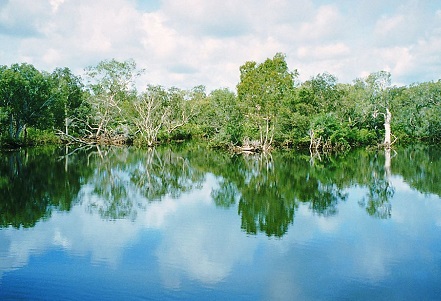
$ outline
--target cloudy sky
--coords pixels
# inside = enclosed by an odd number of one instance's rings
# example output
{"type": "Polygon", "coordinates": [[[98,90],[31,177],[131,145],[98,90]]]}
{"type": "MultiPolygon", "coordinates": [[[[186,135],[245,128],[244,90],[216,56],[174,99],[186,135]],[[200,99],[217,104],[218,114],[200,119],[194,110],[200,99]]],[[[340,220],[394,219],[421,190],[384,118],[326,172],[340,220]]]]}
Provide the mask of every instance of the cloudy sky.
{"type": "Polygon", "coordinates": [[[340,82],[350,82],[354,79],[379,70],[390,70],[394,84],[407,84],[441,79],[441,0],[341,0],[337,1],[323,0],[126,0],[0,0],[0,65],[25,62],[31,63],[40,70],[52,71],[56,67],[69,67],[75,74],[81,74],[85,67],[95,65],[101,60],[115,58],[119,60],[134,59],[139,67],[147,69],[142,81],[151,84],[160,84],[167,87],[174,86],[185,89],[204,84],[208,90],[224,87],[234,90],[239,80],[239,67],[245,62],[251,60],[260,62],[278,52],[285,53],[290,70],[299,70],[301,82],[321,72],[328,72],[337,76],[340,82]]]}

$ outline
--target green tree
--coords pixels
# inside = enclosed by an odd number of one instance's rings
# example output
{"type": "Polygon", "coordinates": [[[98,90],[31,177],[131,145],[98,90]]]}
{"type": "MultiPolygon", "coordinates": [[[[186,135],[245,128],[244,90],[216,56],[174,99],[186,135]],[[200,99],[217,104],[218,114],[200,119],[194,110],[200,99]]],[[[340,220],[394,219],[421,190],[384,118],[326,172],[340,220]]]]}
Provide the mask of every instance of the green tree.
{"type": "Polygon", "coordinates": [[[441,80],[434,82],[429,82],[418,84],[414,84],[407,88],[401,88],[394,96],[394,105],[396,109],[395,117],[394,130],[408,138],[414,138],[426,141],[435,142],[441,140],[441,120],[439,117],[441,114],[441,80]]]}
{"type": "Polygon", "coordinates": [[[140,134],[142,143],[146,142],[148,146],[153,146],[157,141],[158,134],[163,127],[170,115],[171,106],[170,105],[169,95],[163,87],[159,86],[151,86],[149,85],[144,93],[142,93],[133,104],[136,113],[133,118],[138,133],[140,134]]]}
{"type": "Polygon", "coordinates": [[[236,95],[231,91],[227,89],[218,89],[211,92],[210,94],[202,104],[201,113],[198,118],[198,122],[202,127],[205,134],[215,145],[226,145],[230,143],[237,144],[241,141],[243,129],[243,115],[240,113],[236,95]]]}
{"type": "Polygon", "coordinates": [[[130,101],[136,97],[135,78],[141,74],[143,70],[137,70],[135,60],[128,60],[123,62],[119,62],[114,59],[102,61],[96,66],[87,68],[86,73],[90,95],[88,101],[91,108],[91,113],[88,117],[88,123],[92,137],[96,139],[110,139],[121,132],[127,136],[128,134],[128,127],[126,117],[123,110],[125,103],[130,101]]]}
{"type": "Polygon", "coordinates": [[[260,64],[250,61],[240,67],[240,81],[237,87],[238,97],[240,104],[243,108],[245,119],[245,123],[251,126],[251,138],[258,139],[260,148],[265,151],[270,149],[273,142],[276,126],[278,122],[280,109],[285,100],[293,95],[294,87],[294,80],[297,75],[297,71],[292,72],[289,70],[283,54],[277,53],[272,59],[268,59],[264,62],[260,64]]]}
{"type": "Polygon", "coordinates": [[[392,114],[390,110],[390,106],[389,87],[391,83],[391,73],[384,71],[378,71],[380,72],[371,73],[366,79],[367,86],[370,93],[370,98],[371,104],[373,108],[373,116],[381,115],[384,119],[384,137],[383,144],[386,148],[390,148],[393,142],[391,139],[391,126],[392,114]]]}
{"type": "Polygon", "coordinates": [[[0,105],[2,108],[2,115],[7,117],[9,128],[9,137],[16,140],[20,138],[23,131],[25,132],[27,126],[42,127],[48,112],[48,107],[54,99],[51,93],[51,82],[48,74],[39,72],[35,67],[29,64],[24,63],[22,64],[14,64],[9,68],[3,67],[0,76],[0,105]]]}
{"type": "Polygon", "coordinates": [[[166,131],[168,136],[174,135],[178,139],[187,138],[185,137],[191,135],[191,129],[187,129],[185,134],[185,128],[191,125],[191,121],[199,114],[199,110],[206,97],[206,89],[204,85],[199,85],[188,91],[173,87],[168,90],[169,95],[170,115],[166,123],[166,131]]]}
{"type": "Polygon", "coordinates": [[[334,112],[337,108],[339,104],[340,95],[340,91],[338,88],[338,82],[337,77],[331,74],[324,72],[326,73],[319,74],[302,84],[302,90],[303,102],[308,104],[315,113],[325,113],[334,112]]]}
{"type": "Polygon", "coordinates": [[[51,111],[54,119],[54,126],[58,131],[62,132],[66,135],[72,134],[68,129],[73,129],[78,132],[84,125],[84,123],[80,121],[84,120],[83,112],[80,111],[84,106],[83,102],[84,98],[83,85],[79,76],[74,75],[69,68],[56,68],[52,74],[52,79],[53,83],[52,88],[52,93],[55,97],[56,100],[51,107],[51,111]]]}

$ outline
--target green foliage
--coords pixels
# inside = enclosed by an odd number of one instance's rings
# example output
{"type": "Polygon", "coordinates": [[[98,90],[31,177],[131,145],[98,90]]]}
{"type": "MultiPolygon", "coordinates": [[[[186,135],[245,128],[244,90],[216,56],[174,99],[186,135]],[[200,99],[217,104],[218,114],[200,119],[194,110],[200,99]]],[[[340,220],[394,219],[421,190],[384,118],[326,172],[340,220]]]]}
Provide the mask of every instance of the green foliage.
{"type": "Polygon", "coordinates": [[[92,171],[87,163],[88,158],[82,154],[80,150],[74,154],[69,154],[69,147],[63,149],[45,146],[46,147],[25,148],[18,151],[13,151],[0,154],[0,197],[0,228],[11,226],[18,228],[22,227],[26,228],[34,226],[39,220],[47,218],[51,215],[52,210],[70,210],[78,195],[84,178],[88,178],[92,171]]]}
{"type": "Polygon", "coordinates": [[[68,135],[81,135],[85,128],[85,121],[89,112],[90,108],[85,102],[85,96],[83,84],[80,77],[74,75],[69,68],[58,68],[51,74],[52,86],[52,90],[51,92],[55,100],[53,104],[50,108],[51,117],[53,120],[53,125],[55,129],[68,135]]]}
{"type": "Polygon", "coordinates": [[[120,62],[114,59],[102,61],[96,66],[87,68],[86,73],[88,82],[89,96],[86,100],[89,104],[91,111],[88,117],[87,123],[90,129],[90,134],[94,137],[111,137],[115,135],[122,134],[128,136],[127,127],[127,119],[125,115],[124,106],[136,97],[135,78],[141,74],[142,70],[136,70],[136,63],[132,60],[120,62]]]}
{"type": "Polygon", "coordinates": [[[40,72],[32,65],[23,63],[24,64],[14,64],[9,68],[3,67],[0,74],[0,107],[2,107],[2,122],[7,121],[7,125],[3,124],[3,128],[8,127],[9,137],[16,140],[20,139],[27,126],[33,126],[39,128],[44,128],[51,125],[48,116],[48,108],[54,100],[50,92],[51,86],[50,77],[48,74],[40,72]]]}
{"type": "Polygon", "coordinates": [[[276,128],[278,124],[280,111],[284,104],[289,98],[293,97],[294,91],[294,80],[297,75],[297,71],[289,71],[284,54],[278,53],[272,59],[268,59],[264,62],[260,64],[253,62],[247,62],[239,68],[241,73],[240,82],[237,86],[238,98],[243,113],[245,117],[245,125],[248,126],[247,134],[249,134],[251,139],[258,140],[263,149],[269,148],[272,144],[276,128]]]}
{"type": "Polygon", "coordinates": [[[197,121],[204,134],[211,142],[214,146],[224,146],[230,143],[235,144],[240,144],[243,138],[243,114],[241,113],[237,98],[234,93],[227,89],[219,89],[211,92],[210,94],[201,105],[201,109],[197,121]]]}
{"type": "Polygon", "coordinates": [[[85,82],[66,68],[57,68],[51,73],[40,71],[30,64],[14,64],[9,67],[0,65],[0,137],[3,145],[8,147],[36,143],[40,139],[44,142],[57,142],[54,133],[72,137],[108,141],[115,137],[122,137],[127,141],[135,140],[140,145],[154,145],[167,142],[204,138],[214,147],[241,146],[245,141],[266,151],[274,146],[293,147],[309,147],[315,139],[328,143],[328,147],[337,149],[385,143],[389,134],[402,143],[418,140],[433,143],[441,142],[441,80],[402,87],[391,87],[391,73],[383,71],[375,72],[364,78],[357,79],[351,84],[340,84],[335,76],[326,72],[317,75],[302,83],[296,83],[297,71],[290,71],[283,54],[278,53],[262,62],[247,61],[240,68],[240,81],[237,85],[237,92],[219,88],[207,93],[204,85],[188,90],[148,85],[145,91],[138,93],[135,86],[135,80],[143,71],[136,68],[134,60],[118,61],[114,59],[102,61],[95,66],[87,68],[85,82]]]}
{"type": "Polygon", "coordinates": [[[31,128],[28,129],[27,143],[33,145],[57,144],[61,143],[60,142],[60,138],[51,130],[43,130],[31,128]]]}

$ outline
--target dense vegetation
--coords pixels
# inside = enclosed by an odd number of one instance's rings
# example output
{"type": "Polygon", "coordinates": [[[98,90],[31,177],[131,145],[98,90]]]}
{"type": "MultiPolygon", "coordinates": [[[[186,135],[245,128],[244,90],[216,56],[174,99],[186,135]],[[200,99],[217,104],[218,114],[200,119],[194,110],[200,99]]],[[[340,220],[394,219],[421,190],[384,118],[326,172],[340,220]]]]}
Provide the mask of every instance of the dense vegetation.
{"type": "Polygon", "coordinates": [[[247,62],[240,68],[240,81],[235,92],[225,89],[217,89],[207,94],[205,86],[198,86],[190,90],[149,85],[142,92],[136,91],[135,80],[143,71],[138,69],[133,59],[121,62],[114,60],[101,61],[97,66],[87,68],[84,78],[75,75],[67,68],[58,68],[51,73],[37,70],[34,66],[26,63],[0,67],[0,126],[1,144],[8,147],[47,142],[72,142],[105,144],[128,143],[151,146],[164,142],[197,138],[206,140],[214,147],[233,147],[245,150],[268,150],[275,147],[308,147],[317,151],[328,149],[344,149],[356,146],[382,144],[389,146],[395,142],[422,141],[434,143],[441,140],[441,81],[421,83],[401,87],[391,86],[391,74],[385,71],[375,72],[364,78],[355,79],[352,84],[339,84],[336,77],[328,73],[318,74],[302,84],[298,80],[298,72],[289,70],[283,54],[279,53],[261,63],[247,62]]]}

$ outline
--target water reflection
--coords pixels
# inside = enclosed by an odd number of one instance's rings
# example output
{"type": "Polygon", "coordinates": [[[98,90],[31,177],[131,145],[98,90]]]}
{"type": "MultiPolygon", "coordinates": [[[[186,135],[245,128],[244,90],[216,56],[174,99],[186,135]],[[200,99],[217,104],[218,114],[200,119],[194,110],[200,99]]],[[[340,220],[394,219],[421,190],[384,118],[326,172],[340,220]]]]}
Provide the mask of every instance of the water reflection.
{"type": "Polygon", "coordinates": [[[74,204],[80,203],[86,206],[89,212],[107,220],[124,219],[135,221],[139,212],[143,212],[150,203],[160,201],[165,197],[178,198],[184,193],[201,188],[208,174],[213,174],[217,180],[217,185],[211,188],[211,197],[216,206],[226,208],[237,206],[241,221],[241,228],[249,234],[264,233],[269,236],[282,237],[293,223],[298,204],[306,204],[314,214],[330,217],[338,213],[339,203],[345,202],[348,196],[346,189],[352,187],[362,187],[366,192],[357,202],[371,216],[379,218],[390,218],[392,213],[391,201],[395,192],[390,177],[400,174],[410,186],[425,193],[441,194],[439,186],[440,149],[416,147],[395,152],[381,151],[367,152],[361,150],[339,155],[317,158],[312,165],[309,157],[291,153],[261,154],[249,156],[241,156],[209,151],[201,147],[190,147],[174,150],[169,148],[143,150],[127,148],[102,148],[94,146],[87,149],[64,149],[46,148],[30,149],[2,154],[0,163],[0,193],[3,197],[0,203],[1,226],[32,227],[38,220],[49,218],[53,209],[70,211],[74,204]]]}
{"type": "Polygon", "coordinates": [[[0,154],[0,227],[5,227],[11,225],[15,227],[33,227],[38,220],[49,218],[53,208],[69,211],[76,202],[83,178],[88,176],[90,170],[83,168],[85,158],[81,156],[74,156],[69,164],[74,167],[67,172],[65,168],[65,162],[63,162],[64,150],[52,148],[36,148],[0,154]]]}
{"type": "Polygon", "coordinates": [[[435,149],[418,147],[393,153],[357,151],[345,154],[316,158],[312,166],[309,157],[291,153],[276,153],[271,156],[238,156],[208,151],[201,147],[149,150],[93,147],[81,150],[44,148],[1,154],[0,179],[1,206],[0,251],[0,299],[12,292],[23,291],[14,284],[38,277],[51,284],[47,277],[57,271],[56,285],[41,285],[41,281],[35,281],[36,287],[26,282],[29,288],[29,298],[54,299],[67,288],[78,294],[76,299],[94,299],[97,291],[105,295],[104,288],[119,292],[121,298],[182,299],[182,292],[190,299],[233,299],[240,295],[244,299],[291,300],[296,297],[303,300],[380,299],[430,299],[439,295],[441,207],[437,184],[441,154],[435,149]],[[78,278],[78,269],[85,273],[78,278]]]}
{"type": "MultiPolygon", "coordinates": [[[[373,157],[376,164],[376,168],[372,169],[369,182],[367,184],[368,191],[365,197],[359,202],[360,206],[365,208],[367,213],[372,216],[383,219],[390,218],[391,216],[391,207],[390,200],[394,197],[395,189],[391,183],[391,150],[387,148],[384,152],[384,158],[378,158],[377,155],[373,157]],[[384,159],[384,165],[380,162],[384,159]]],[[[394,156],[397,154],[394,151],[394,156]]]]}

